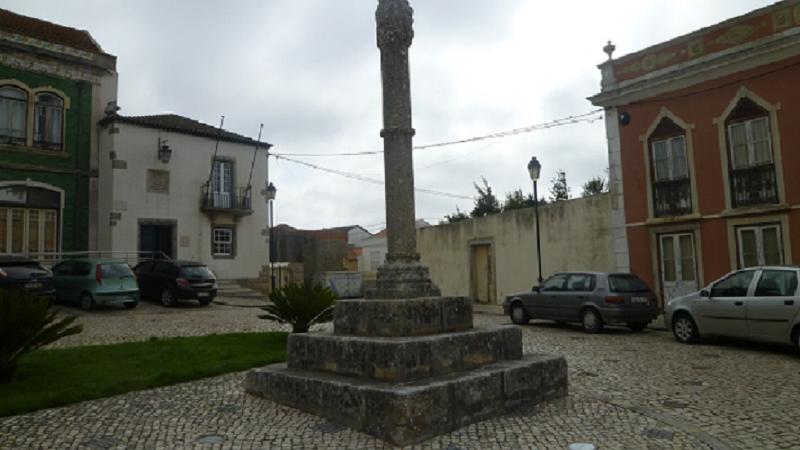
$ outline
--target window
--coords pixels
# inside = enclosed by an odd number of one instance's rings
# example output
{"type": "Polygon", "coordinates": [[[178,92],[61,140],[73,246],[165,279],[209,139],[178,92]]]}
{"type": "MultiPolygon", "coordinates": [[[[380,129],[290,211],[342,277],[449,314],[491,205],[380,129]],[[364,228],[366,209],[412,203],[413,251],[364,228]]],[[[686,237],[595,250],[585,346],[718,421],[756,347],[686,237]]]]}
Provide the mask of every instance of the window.
{"type": "Polygon", "coordinates": [[[26,143],[27,129],[27,115],[28,95],[24,90],[10,86],[2,86],[0,89],[0,143],[7,143],[19,145],[23,145],[26,143]]]}
{"type": "Polygon", "coordinates": [[[55,266],[53,269],[54,274],[59,276],[68,275],[72,275],[74,268],[75,262],[71,261],[65,261],[55,266]]]}
{"type": "Polygon", "coordinates": [[[541,291],[563,291],[565,288],[566,282],[568,275],[562,274],[558,274],[560,275],[555,275],[549,278],[544,282],[542,286],[541,291]]]}
{"type": "Polygon", "coordinates": [[[36,100],[34,112],[34,145],[45,149],[58,150],[62,150],[62,131],[64,104],[63,99],[51,93],[41,93],[36,95],[36,100]]]}
{"type": "Polygon", "coordinates": [[[233,228],[218,227],[212,229],[212,254],[215,256],[233,256],[233,228]]]}
{"type": "Polygon", "coordinates": [[[749,206],[763,204],[778,203],[777,187],[772,150],[772,141],[768,111],[762,108],[749,99],[743,98],[732,111],[726,122],[728,143],[730,179],[732,195],[732,203],[733,207],[749,206]]]}
{"type": "Polygon", "coordinates": [[[686,234],[666,234],[660,236],[661,248],[662,280],[666,283],[670,283],[684,281],[696,281],[695,264],[694,237],[693,234],[688,233],[686,234]]]}
{"type": "Polygon", "coordinates": [[[748,270],[735,273],[720,281],[714,285],[711,291],[711,297],[741,297],[746,296],[752,280],[755,274],[755,270],[748,270]]]}
{"type": "Polygon", "coordinates": [[[572,291],[593,291],[595,287],[595,276],[587,274],[571,274],[567,282],[567,290],[572,291]]]}
{"type": "Polygon", "coordinates": [[[650,291],[645,282],[640,279],[635,275],[629,274],[613,274],[608,276],[609,291],[618,293],[627,292],[646,292],[650,291]]]}
{"type": "Polygon", "coordinates": [[[746,226],[738,227],[737,232],[738,254],[740,267],[747,267],[769,265],[778,265],[783,264],[783,253],[781,232],[781,228],[779,224],[766,224],[768,225],[746,226]]]}
{"type": "Polygon", "coordinates": [[[650,137],[650,154],[652,170],[652,188],[654,206],[653,211],[655,217],[673,216],[687,214],[692,211],[691,188],[686,143],[685,131],[671,120],[663,118],[650,137]]]}
{"type": "Polygon", "coordinates": [[[213,161],[212,188],[212,205],[216,208],[231,208],[233,205],[233,165],[232,161],[218,160],[213,161]]]}
{"type": "Polygon", "coordinates": [[[61,198],[59,193],[41,188],[21,185],[17,186],[0,187],[0,253],[39,253],[46,252],[51,253],[58,251],[58,214],[61,198]]]}
{"type": "Polygon", "coordinates": [[[798,284],[797,273],[793,271],[779,270],[764,270],[758,283],[755,294],[756,297],[762,296],[766,297],[777,296],[794,296],[796,292],[798,284]]]}

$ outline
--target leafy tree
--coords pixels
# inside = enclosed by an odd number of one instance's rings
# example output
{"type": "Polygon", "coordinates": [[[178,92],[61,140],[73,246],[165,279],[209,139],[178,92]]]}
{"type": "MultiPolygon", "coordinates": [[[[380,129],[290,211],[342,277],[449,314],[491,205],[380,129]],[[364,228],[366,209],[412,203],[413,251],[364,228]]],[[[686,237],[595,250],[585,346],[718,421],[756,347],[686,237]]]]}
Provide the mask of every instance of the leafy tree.
{"type": "Polygon", "coordinates": [[[462,211],[457,206],[455,213],[449,215],[445,215],[445,219],[446,223],[454,223],[469,219],[469,215],[462,211]]]}
{"type": "Polygon", "coordinates": [[[335,294],[327,287],[317,284],[311,286],[294,284],[281,288],[270,294],[269,298],[272,304],[260,308],[268,313],[257,317],[278,322],[292,324],[292,333],[306,333],[312,324],[328,322],[333,319],[333,309],[336,298],[335,294]]]}
{"type": "Polygon", "coordinates": [[[534,206],[534,199],[532,194],[524,195],[521,189],[518,189],[511,192],[507,193],[504,203],[502,207],[503,211],[507,211],[512,210],[525,208],[534,206]]]}
{"type": "Polygon", "coordinates": [[[597,176],[588,180],[582,187],[583,188],[582,197],[587,197],[596,195],[604,193],[608,191],[608,186],[605,178],[601,176],[597,176]]]}
{"type": "Polygon", "coordinates": [[[23,291],[1,289],[0,294],[0,383],[10,382],[16,371],[19,358],[25,354],[67,336],[82,332],[82,325],[73,325],[76,316],[57,317],[57,313],[48,309],[48,300],[23,291]]]}
{"type": "Polygon", "coordinates": [[[551,189],[550,187],[551,200],[555,202],[556,201],[567,200],[570,198],[570,189],[567,183],[565,172],[563,169],[558,169],[555,177],[551,179],[551,189]]]}
{"type": "Polygon", "coordinates": [[[484,177],[480,177],[484,186],[479,186],[477,183],[473,183],[478,195],[475,201],[475,205],[471,213],[471,217],[481,217],[501,212],[501,207],[497,197],[493,194],[492,190],[487,181],[484,177]]]}

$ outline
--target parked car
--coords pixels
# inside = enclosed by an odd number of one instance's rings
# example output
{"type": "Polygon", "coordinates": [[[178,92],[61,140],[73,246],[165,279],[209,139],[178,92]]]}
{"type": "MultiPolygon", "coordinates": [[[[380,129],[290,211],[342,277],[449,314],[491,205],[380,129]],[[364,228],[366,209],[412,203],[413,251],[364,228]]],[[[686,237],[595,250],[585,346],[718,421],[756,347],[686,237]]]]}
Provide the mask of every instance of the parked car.
{"type": "Polygon", "coordinates": [[[217,293],[217,285],[215,276],[207,266],[201,263],[188,261],[158,260],[149,260],[140,263],[134,268],[143,297],[160,300],[163,306],[174,306],[179,300],[196,299],[204,306],[210,304],[217,293]]]}
{"type": "Polygon", "coordinates": [[[580,322],[586,331],[594,333],[601,332],[605,324],[624,324],[634,331],[642,331],[659,313],[656,297],[649,287],[635,275],[626,273],[580,272],[556,273],[543,282],[541,286],[534,286],[531,292],[524,292],[507,296],[504,302],[504,309],[515,324],[526,324],[531,319],[547,319],[559,322],[580,322]]]}
{"type": "Polygon", "coordinates": [[[51,304],[55,299],[55,291],[52,273],[38,262],[34,260],[12,256],[4,256],[0,255],[0,289],[19,289],[34,293],[48,299],[51,304]]]}
{"type": "Polygon", "coordinates": [[[137,307],[139,299],[139,289],[133,272],[125,261],[112,259],[86,258],[65,260],[53,267],[56,295],[59,301],[79,304],[83,310],[90,310],[99,305],[108,305],[121,304],[129,309],[137,307]]]}
{"type": "Polygon", "coordinates": [[[787,266],[769,266],[748,268],[731,272],[698,292],[669,301],[665,309],[665,325],[672,330],[676,340],[685,343],[693,342],[705,336],[727,336],[769,342],[790,343],[800,348],[800,294],[798,287],[800,268],[787,266]]]}

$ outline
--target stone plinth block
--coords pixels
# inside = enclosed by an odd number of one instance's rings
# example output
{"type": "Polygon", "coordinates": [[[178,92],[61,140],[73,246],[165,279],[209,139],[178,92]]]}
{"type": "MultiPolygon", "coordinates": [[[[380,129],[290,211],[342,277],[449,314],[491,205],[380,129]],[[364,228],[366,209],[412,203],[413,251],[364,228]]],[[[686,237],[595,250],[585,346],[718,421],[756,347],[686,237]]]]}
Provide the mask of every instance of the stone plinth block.
{"type": "Polygon", "coordinates": [[[250,371],[245,380],[246,391],[304,411],[318,415],[397,445],[413,444],[443,433],[455,430],[467,424],[503,414],[512,408],[522,404],[528,405],[567,395],[567,366],[565,358],[547,355],[526,355],[522,359],[498,362],[470,371],[403,383],[390,383],[329,373],[291,369],[284,364],[272,365],[250,371]]]}
{"type": "Polygon", "coordinates": [[[386,381],[407,381],[469,370],[499,361],[519,359],[523,356],[521,330],[514,326],[497,326],[461,332],[419,337],[362,337],[325,334],[293,334],[289,336],[287,345],[288,357],[287,366],[292,369],[325,371],[386,381]]]}
{"type": "Polygon", "coordinates": [[[370,293],[372,297],[386,299],[401,299],[431,297],[439,297],[441,293],[439,288],[432,282],[428,268],[415,261],[413,262],[390,262],[379,267],[377,271],[376,290],[370,293]]]}
{"type": "Polygon", "coordinates": [[[472,328],[473,322],[471,299],[463,297],[437,297],[431,298],[397,299],[346,299],[338,300],[334,309],[334,333],[342,335],[395,337],[429,335],[447,332],[464,331],[472,328]]]}

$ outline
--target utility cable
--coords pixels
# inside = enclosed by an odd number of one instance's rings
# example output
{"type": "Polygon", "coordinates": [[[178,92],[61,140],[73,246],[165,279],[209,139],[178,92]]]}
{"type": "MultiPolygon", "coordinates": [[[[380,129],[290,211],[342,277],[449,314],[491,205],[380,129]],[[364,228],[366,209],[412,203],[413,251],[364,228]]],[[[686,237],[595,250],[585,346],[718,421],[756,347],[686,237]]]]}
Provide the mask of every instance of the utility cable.
{"type": "MultiPolygon", "coordinates": [[[[592,123],[603,118],[597,115],[603,112],[603,109],[597,109],[582,114],[566,117],[524,127],[472,137],[438,143],[414,146],[412,150],[422,150],[475,142],[491,139],[497,139],[514,136],[544,129],[585,122],[592,123]]],[[[275,157],[319,157],[342,156],[356,156],[375,155],[384,153],[384,150],[375,150],[371,151],[327,153],[270,153],[275,157]]]]}
{"type": "MultiPolygon", "coordinates": [[[[271,154],[277,159],[283,160],[308,167],[312,169],[318,170],[342,176],[347,178],[379,185],[383,185],[384,181],[377,179],[364,176],[354,173],[324,167],[314,164],[285,157],[287,156],[271,154]]],[[[428,189],[422,188],[415,188],[415,191],[428,194],[442,196],[451,198],[472,200],[472,197],[456,194],[428,189]]]]}

